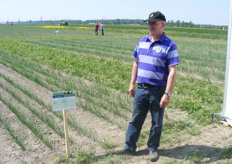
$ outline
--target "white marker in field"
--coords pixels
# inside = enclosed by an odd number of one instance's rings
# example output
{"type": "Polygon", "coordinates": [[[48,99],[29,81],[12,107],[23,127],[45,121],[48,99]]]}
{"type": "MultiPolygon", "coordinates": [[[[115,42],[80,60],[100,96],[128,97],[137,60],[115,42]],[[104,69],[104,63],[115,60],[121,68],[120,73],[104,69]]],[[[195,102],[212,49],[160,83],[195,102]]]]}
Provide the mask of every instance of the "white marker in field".
{"type": "Polygon", "coordinates": [[[63,92],[55,92],[53,93],[52,102],[52,107],[53,111],[56,111],[63,110],[64,129],[65,135],[66,151],[66,155],[68,159],[70,156],[69,145],[68,138],[69,140],[68,132],[67,115],[66,110],[69,109],[75,109],[76,107],[76,91],[65,91],[63,92]]]}
{"type": "Polygon", "coordinates": [[[228,33],[227,44],[227,52],[226,69],[225,82],[224,93],[223,110],[221,114],[221,116],[225,118],[228,123],[232,126],[232,49],[231,51],[232,44],[231,40],[232,38],[231,34],[232,26],[232,0],[230,0],[229,15],[228,33]]]}

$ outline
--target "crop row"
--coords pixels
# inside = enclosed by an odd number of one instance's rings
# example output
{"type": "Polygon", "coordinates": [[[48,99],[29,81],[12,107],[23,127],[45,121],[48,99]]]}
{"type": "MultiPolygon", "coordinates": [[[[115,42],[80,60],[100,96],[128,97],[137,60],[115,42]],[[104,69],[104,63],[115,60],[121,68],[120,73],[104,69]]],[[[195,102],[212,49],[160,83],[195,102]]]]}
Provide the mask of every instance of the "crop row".
{"type": "MultiPolygon", "coordinates": [[[[16,98],[16,102],[12,103],[6,98],[5,99],[6,93],[2,92],[0,95],[0,101],[6,106],[7,106],[10,111],[15,114],[15,115],[19,121],[33,132],[33,134],[39,138],[45,145],[51,149],[52,149],[52,145],[49,140],[45,138],[41,130],[36,124],[35,120],[30,117],[26,111],[23,112],[21,107],[21,110],[17,110],[20,109],[18,104],[16,107],[16,105],[17,99],[21,101],[17,103],[20,103],[24,108],[30,110],[33,114],[36,111],[30,107],[26,102],[22,101],[22,99],[17,95],[6,85],[1,84],[0,87],[0,88],[4,88],[5,91],[9,93],[12,97],[16,98]],[[26,104],[28,105],[25,105],[26,104]]],[[[23,145],[22,143],[18,145],[23,145]]],[[[47,124],[50,125],[52,124],[47,124]]],[[[36,114],[38,114],[37,112],[36,114]]]]}

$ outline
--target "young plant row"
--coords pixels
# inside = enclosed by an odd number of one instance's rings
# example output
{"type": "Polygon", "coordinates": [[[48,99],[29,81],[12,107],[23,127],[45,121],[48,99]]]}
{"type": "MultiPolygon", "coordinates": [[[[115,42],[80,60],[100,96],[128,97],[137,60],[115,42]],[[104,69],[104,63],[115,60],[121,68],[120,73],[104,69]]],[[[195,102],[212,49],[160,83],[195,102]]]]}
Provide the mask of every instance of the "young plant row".
{"type": "MultiPolygon", "coordinates": [[[[52,149],[52,145],[48,139],[44,138],[44,136],[42,132],[41,131],[41,130],[32,119],[33,118],[29,119],[28,120],[28,115],[26,113],[20,112],[19,111],[15,105],[14,105],[10,102],[5,99],[1,93],[0,96],[0,101],[6,106],[7,106],[10,111],[15,114],[15,115],[19,121],[23,124],[29,129],[30,129],[33,134],[41,140],[41,142],[45,144],[48,148],[52,149]]],[[[1,88],[4,86],[0,86],[1,88]]]]}
{"type": "Polygon", "coordinates": [[[226,64],[226,42],[224,41],[216,42],[218,41],[208,40],[189,40],[181,38],[175,38],[175,41],[178,47],[178,50],[181,64],[178,67],[178,69],[187,74],[194,74],[208,80],[208,79],[212,81],[216,80],[217,81],[224,81],[224,77],[226,64]]]}
{"type": "MultiPolygon", "coordinates": [[[[23,98],[22,94],[20,94],[10,87],[9,86],[0,84],[1,87],[4,87],[4,91],[5,90],[16,100],[20,103],[33,114],[43,122],[46,124],[55,132],[62,138],[64,138],[64,134],[63,129],[62,131],[60,127],[58,127],[53,116],[43,113],[39,110],[33,105],[33,106],[29,104],[29,103],[24,100],[26,98],[23,98]]],[[[29,96],[32,96],[32,93],[31,93],[27,90],[7,77],[1,73],[0,74],[0,78],[4,79],[6,81],[11,85],[16,88],[19,89],[25,93],[29,96]]],[[[27,97],[29,98],[31,97],[27,97]]]]}
{"type": "Polygon", "coordinates": [[[13,139],[17,145],[20,145],[18,146],[22,149],[21,150],[25,151],[26,149],[24,144],[22,140],[18,137],[20,135],[14,130],[13,129],[10,124],[11,123],[9,123],[5,120],[4,119],[2,116],[1,112],[0,114],[0,122],[9,134],[13,139]]]}

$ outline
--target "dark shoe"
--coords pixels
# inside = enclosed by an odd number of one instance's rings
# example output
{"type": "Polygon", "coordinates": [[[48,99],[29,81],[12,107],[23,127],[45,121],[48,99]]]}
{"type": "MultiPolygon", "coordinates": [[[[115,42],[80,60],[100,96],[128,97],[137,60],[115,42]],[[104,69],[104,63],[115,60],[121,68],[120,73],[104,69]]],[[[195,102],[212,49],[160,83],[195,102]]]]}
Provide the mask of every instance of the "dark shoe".
{"type": "Polygon", "coordinates": [[[116,149],[114,153],[117,154],[122,155],[127,154],[131,155],[135,154],[135,151],[132,151],[128,149],[122,148],[118,149],[116,149]]]}
{"type": "Polygon", "coordinates": [[[158,155],[157,151],[152,152],[151,150],[149,153],[149,157],[150,161],[154,162],[158,160],[159,158],[159,153],[158,155]]]}

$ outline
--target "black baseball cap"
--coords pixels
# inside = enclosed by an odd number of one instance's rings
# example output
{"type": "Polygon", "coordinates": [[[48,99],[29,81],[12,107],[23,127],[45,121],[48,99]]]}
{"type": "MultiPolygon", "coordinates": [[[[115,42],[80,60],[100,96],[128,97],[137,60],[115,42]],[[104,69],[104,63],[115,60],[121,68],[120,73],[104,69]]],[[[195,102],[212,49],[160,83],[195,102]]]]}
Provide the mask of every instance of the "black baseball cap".
{"type": "Polygon", "coordinates": [[[161,12],[157,11],[152,13],[151,13],[148,18],[149,19],[142,21],[144,22],[148,21],[149,22],[155,22],[159,20],[165,21],[166,23],[166,18],[165,17],[161,12]]]}

